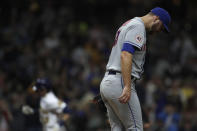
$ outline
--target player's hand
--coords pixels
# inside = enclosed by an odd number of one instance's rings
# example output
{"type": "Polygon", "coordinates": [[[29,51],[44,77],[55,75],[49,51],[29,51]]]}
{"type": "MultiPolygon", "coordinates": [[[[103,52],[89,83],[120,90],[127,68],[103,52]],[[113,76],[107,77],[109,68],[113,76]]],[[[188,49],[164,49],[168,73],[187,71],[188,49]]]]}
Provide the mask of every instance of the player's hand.
{"type": "Polygon", "coordinates": [[[22,112],[26,115],[30,115],[34,113],[34,112],[33,108],[29,107],[31,106],[25,105],[23,106],[22,107],[22,112]]]}
{"type": "Polygon", "coordinates": [[[119,98],[120,103],[124,103],[124,104],[128,103],[129,99],[130,101],[131,93],[131,88],[129,87],[124,87],[123,91],[120,97],[119,98]]]}
{"type": "Polygon", "coordinates": [[[61,117],[61,118],[63,121],[67,121],[70,117],[70,115],[68,114],[63,114],[61,117]]]}

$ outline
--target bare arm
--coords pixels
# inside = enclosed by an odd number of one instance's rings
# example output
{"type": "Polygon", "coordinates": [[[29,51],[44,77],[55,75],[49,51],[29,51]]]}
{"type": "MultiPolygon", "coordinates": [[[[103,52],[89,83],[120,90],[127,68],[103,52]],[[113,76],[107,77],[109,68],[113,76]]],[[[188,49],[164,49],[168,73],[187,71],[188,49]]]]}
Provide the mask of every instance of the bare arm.
{"type": "Polygon", "coordinates": [[[123,79],[124,87],[122,94],[119,99],[120,102],[123,103],[127,103],[129,101],[131,94],[131,75],[132,59],[132,54],[126,51],[122,51],[121,56],[121,67],[122,75],[123,79]]]}
{"type": "Polygon", "coordinates": [[[122,75],[125,88],[126,87],[131,87],[131,73],[132,59],[132,54],[128,52],[124,51],[122,51],[121,56],[121,67],[122,75]]]}

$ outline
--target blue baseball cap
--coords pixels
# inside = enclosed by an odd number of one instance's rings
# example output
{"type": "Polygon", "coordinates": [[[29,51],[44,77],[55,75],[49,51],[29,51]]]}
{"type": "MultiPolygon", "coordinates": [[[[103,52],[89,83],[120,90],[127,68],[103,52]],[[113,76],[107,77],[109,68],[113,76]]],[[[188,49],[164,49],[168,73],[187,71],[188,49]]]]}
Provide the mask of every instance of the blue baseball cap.
{"type": "Polygon", "coordinates": [[[33,86],[33,90],[35,91],[44,90],[42,89],[50,90],[51,88],[51,81],[47,78],[38,78],[36,81],[35,85],[33,86]]]}
{"type": "Polygon", "coordinates": [[[150,11],[157,16],[159,16],[159,17],[163,24],[167,32],[170,32],[169,28],[168,27],[168,26],[171,21],[171,17],[168,12],[164,9],[159,7],[155,7],[157,8],[154,8],[150,11]]]}

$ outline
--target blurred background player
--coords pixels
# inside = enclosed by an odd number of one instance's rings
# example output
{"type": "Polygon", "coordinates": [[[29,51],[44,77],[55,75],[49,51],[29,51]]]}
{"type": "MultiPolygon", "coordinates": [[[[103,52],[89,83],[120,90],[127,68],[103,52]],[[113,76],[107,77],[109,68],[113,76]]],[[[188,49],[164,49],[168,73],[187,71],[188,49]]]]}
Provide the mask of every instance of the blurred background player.
{"type": "MultiPolygon", "coordinates": [[[[33,91],[34,91],[38,93],[40,97],[40,106],[39,111],[40,121],[42,124],[43,131],[67,131],[66,127],[61,125],[60,126],[61,121],[64,121],[68,119],[69,117],[69,115],[65,113],[64,112],[67,107],[67,104],[58,98],[56,96],[52,90],[52,88],[51,81],[47,78],[38,78],[36,81],[35,85],[33,87],[33,91]]],[[[22,112],[27,115],[33,114],[37,112],[37,111],[38,110],[34,109],[28,105],[24,105],[22,108],[22,112]]]]}

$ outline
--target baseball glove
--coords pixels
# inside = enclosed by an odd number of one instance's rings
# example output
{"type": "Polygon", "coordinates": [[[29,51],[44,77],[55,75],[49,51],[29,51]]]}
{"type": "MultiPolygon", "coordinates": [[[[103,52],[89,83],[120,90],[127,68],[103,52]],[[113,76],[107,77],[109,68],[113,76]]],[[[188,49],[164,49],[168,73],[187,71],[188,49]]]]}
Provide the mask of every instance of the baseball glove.
{"type": "Polygon", "coordinates": [[[99,94],[93,98],[93,103],[97,106],[100,111],[106,113],[107,112],[107,108],[106,108],[104,103],[102,99],[100,94],[99,94]]]}

